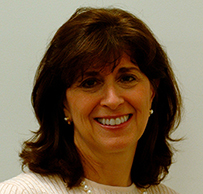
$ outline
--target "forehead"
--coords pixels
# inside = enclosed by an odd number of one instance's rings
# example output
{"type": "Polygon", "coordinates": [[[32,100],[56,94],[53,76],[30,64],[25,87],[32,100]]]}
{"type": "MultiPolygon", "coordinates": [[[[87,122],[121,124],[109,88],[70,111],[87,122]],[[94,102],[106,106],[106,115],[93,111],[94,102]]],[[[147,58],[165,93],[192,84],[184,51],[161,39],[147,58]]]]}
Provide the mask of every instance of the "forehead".
{"type": "Polygon", "coordinates": [[[94,65],[88,68],[84,71],[84,74],[89,74],[91,71],[93,76],[94,73],[92,72],[99,72],[103,74],[109,74],[117,70],[119,70],[119,72],[126,71],[128,69],[133,69],[131,68],[139,70],[139,68],[137,64],[131,60],[130,56],[126,54],[123,54],[121,58],[113,63],[105,64],[102,66],[100,66],[94,65]]]}

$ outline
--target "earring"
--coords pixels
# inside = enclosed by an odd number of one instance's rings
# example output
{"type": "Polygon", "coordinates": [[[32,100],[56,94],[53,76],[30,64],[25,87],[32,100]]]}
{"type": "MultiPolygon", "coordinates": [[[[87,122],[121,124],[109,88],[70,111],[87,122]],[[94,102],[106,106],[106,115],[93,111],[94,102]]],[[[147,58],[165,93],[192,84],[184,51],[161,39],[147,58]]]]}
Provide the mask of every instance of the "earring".
{"type": "Polygon", "coordinates": [[[150,117],[153,113],[154,112],[153,109],[150,109],[149,112],[150,117]]]}
{"type": "Polygon", "coordinates": [[[69,117],[65,117],[64,120],[67,121],[68,125],[72,124],[71,123],[71,119],[69,117]]]}

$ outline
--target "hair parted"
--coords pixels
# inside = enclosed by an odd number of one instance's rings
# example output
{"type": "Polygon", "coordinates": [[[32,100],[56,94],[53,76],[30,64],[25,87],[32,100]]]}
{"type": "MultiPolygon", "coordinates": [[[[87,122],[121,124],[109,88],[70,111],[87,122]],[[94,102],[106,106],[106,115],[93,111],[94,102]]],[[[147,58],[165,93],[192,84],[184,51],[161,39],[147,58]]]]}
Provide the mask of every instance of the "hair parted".
{"type": "Polygon", "coordinates": [[[135,16],[125,11],[115,8],[79,8],[71,17],[68,21],[59,28],[52,40],[36,72],[35,83],[32,94],[32,104],[40,126],[39,129],[30,140],[24,142],[22,151],[20,154],[22,161],[22,166],[28,166],[29,169],[40,174],[57,174],[62,177],[69,187],[77,186],[84,175],[82,164],[76,147],[73,140],[74,128],[73,124],[69,125],[64,121],[64,114],[63,110],[66,90],[90,67],[103,68],[109,64],[113,69],[118,63],[124,53],[128,54],[133,62],[137,64],[142,72],[146,75],[154,88],[156,93],[152,106],[155,113],[150,118],[144,133],[138,143],[131,172],[132,181],[139,187],[144,187],[155,184],[159,184],[162,179],[168,174],[168,170],[172,162],[172,157],[173,153],[170,144],[170,134],[179,124],[181,116],[181,96],[172,70],[167,55],[159,44],[150,30],[142,21],[135,16]]]}

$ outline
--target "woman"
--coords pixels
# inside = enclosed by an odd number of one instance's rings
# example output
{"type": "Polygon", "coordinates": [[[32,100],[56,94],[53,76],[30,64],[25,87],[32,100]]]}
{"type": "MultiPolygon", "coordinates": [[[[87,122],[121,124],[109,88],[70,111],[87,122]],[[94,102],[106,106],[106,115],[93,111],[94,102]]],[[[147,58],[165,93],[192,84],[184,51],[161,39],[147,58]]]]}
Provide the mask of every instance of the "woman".
{"type": "Polygon", "coordinates": [[[36,80],[32,95],[32,102],[40,127],[32,139],[25,142],[20,156],[22,160],[23,167],[27,166],[28,170],[16,177],[1,184],[0,189],[1,193],[51,193],[125,193],[172,194],[176,192],[160,183],[168,173],[169,168],[172,162],[172,150],[169,143],[171,133],[177,126],[180,120],[181,96],[167,57],[165,53],[148,28],[144,23],[133,15],[120,9],[111,8],[80,8],[73,15],[56,33],[50,45],[41,62],[36,74],[36,80]]]}

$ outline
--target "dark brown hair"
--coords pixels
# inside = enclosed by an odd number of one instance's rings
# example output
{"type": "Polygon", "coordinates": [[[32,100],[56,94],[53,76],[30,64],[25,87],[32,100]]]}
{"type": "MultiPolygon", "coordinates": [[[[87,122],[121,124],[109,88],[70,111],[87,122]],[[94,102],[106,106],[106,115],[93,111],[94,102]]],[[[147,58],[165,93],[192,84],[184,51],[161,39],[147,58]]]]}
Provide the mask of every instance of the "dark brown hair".
{"type": "Polygon", "coordinates": [[[180,120],[181,106],[181,96],[172,70],[170,66],[168,58],[164,51],[148,27],[139,19],[133,15],[120,9],[112,8],[79,8],[66,23],[59,28],[52,40],[38,68],[36,75],[34,88],[32,94],[32,102],[40,127],[32,139],[25,142],[20,157],[21,157],[23,166],[27,165],[32,171],[42,174],[57,174],[61,176],[68,185],[70,187],[78,185],[81,179],[84,175],[82,164],[73,140],[73,132],[74,128],[73,124],[69,126],[64,120],[63,105],[67,88],[71,86],[87,69],[93,66],[100,68],[110,65],[114,68],[118,63],[124,53],[128,54],[133,62],[137,64],[142,72],[146,75],[155,89],[156,93],[152,106],[154,110],[154,114],[150,118],[145,131],[138,144],[131,172],[132,181],[139,187],[144,187],[155,184],[159,184],[161,180],[165,177],[172,162],[172,150],[169,143],[171,139],[170,134],[178,125],[180,120]]]}

